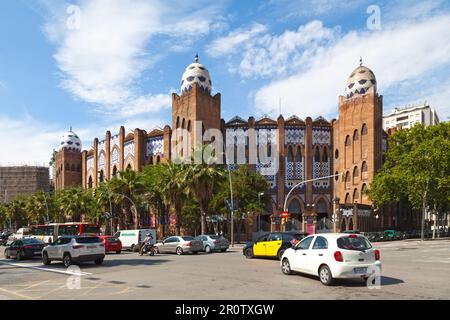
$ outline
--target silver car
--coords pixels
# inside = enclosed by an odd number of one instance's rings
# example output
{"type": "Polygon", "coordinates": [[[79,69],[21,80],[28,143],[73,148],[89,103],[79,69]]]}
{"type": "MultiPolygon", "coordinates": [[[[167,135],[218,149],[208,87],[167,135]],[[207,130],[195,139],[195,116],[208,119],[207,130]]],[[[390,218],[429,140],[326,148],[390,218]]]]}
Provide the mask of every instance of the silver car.
{"type": "Polygon", "coordinates": [[[195,239],[203,242],[203,250],[207,253],[211,253],[215,251],[219,251],[224,252],[229,248],[229,241],[222,236],[212,235],[200,235],[195,238],[195,239]]]}
{"type": "Polygon", "coordinates": [[[175,253],[179,255],[186,253],[191,253],[196,254],[201,251],[203,251],[203,245],[202,241],[196,240],[191,236],[173,236],[169,237],[162,241],[157,243],[155,246],[157,250],[157,253],[175,253]]]}

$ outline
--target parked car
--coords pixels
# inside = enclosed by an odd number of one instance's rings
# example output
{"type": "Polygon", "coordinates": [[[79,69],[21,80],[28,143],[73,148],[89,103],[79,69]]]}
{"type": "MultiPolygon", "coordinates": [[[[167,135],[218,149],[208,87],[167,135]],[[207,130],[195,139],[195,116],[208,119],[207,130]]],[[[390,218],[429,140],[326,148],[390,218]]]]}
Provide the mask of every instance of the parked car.
{"type": "Polygon", "coordinates": [[[6,259],[14,258],[18,260],[21,260],[25,258],[32,258],[36,256],[40,256],[45,245],[43,241],[37,239],[33,239],[29,238],[31,239],[26,239],[16,240],[9,245],[5,250],[4,255],[6,259]]]}
{"type": "Polygon", "coordinates": [[[347,278],[358,278],[367,279],[372,273],[370,269],[377,268],[381,274],[380,252],[374,249],[365,236],[354,234],[320,234],[308,236],[304,239],[295,247],[286,250],[282,257],[280,264],[282,272],[287,275],[297,272],[318,276],[322,284],[328,286],[333,284],[336,279],[347,278]]]}
{"type": "Polygon", "coordinates": [[[384,232],[386,240],[390,241],[398,239],[397,238],[397,232],[394,230],[385,230],[384,232]]]}
{"type": "Polygon", "coordinates": [[[295,243],[299,241],[305,237],[308,233],[294,232],[273,232],[260,236],[255,242],[249,242],[244,246],[243,251],[244,256],[249,259],[255,257],[269,257],[281,259],[283,253],[295,243]]]}
{"type": "Polygon", "coordinates": [[[53,261],[62,261],[67,268],[74,263],[82,262],[93,261],[98,265],[102,264],[105,256],[105,246],[100,238],[95,236],[64,236],[59,238],[51,244],[44,248],[42,255],[42,260],[44,265],[48,265],[53,261]]]}
{"type": "Polygon", "coordinates": [[[215,251],[219,251],[224,252],[229,249],[229,241],[222,236],[212,235],[200,235],[195,238],[195,240],[199,240],[203,242],[203,251],[207,253],[211,253],[215,251]]]}
{"type": "Polygon", "coordinates": [[[113,235],[120,240],[122,244],[122,249],[128,249],[134,252],[139,251],[141,245],[147,234],[152,234],[154,240],[156,237],[156,230],[152,229],[140,229],[136,230],[122,230],[113,235]]]}
{"type": "Polygon", "coordinates": [[[115,252],[118,254],[120,254],[122,250],[122,245],[121,240],[113,236],[100,236],[100,238],[105,246],[105,252],[115,252]]]}
{"type": "Polygon", "coordinates": [[[203,251],[203,242],[199,240],[195,240],[195,238],[191,236],[172,236],[174,237],[169,237],[164,240],[159,242],[155,244],[155,246],[157,253],[176,253],[177,255],[181,255],[185,253],[191,253],[196,254],[201,251],[203,251]]]}
{"type": "Polygon", "coordinates": [[[0,245],[2,246],[6,246],[8,242],[9,237],[12,235],[12,232],[3,232],[0,236],[0,245]]]}

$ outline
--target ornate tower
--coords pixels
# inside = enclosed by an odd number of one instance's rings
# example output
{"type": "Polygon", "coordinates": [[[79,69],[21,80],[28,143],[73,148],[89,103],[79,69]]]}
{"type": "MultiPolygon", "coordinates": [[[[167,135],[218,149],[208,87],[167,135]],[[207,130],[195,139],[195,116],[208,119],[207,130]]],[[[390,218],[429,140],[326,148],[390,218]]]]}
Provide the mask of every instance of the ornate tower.
{"type": "Polygon", "coordinates": [[[74,133],[71,127],[70,131],[66,132],[61,139],[59,150],[55,152],[54,170],[55,174],[54,181],[55,179],[55,190],[61,190],[69,187],[81,185],[82,181],[82,154],[81,150],[82,148],[81,141],[77,134],[74,133]]]}
{"type": "Polygon", "coordinates": [[[339,96],[339,119],[333,122],[333,138],[335,171],[343,174],[334,185],[334,193],[339,199],[341,204],[349,208],[354,207],[353,219],[349,219],[351,211],[347,211],[347,223],[343,228],[350,229],[354,228],[365,229],[359,216],[368,218],[367,207],[371,205],[365,193],[373,179],[375,172],[382,167],[382,121],[383,99],[377,92],[377,82],[374,73],[368,68],[362,65],[362,60],[360,66],[352,72],[348,80],[345,96],[339,96]],[[359,218],[360,223],[356,224],[359,218]],[[364,211],[364,215],[360,213],[364,211]]]}
{"type": "Polygon", "coordinates": [[[177,148],[172,148],[173,151],[172,158],[189,156],[198,143],[202,143],[202,136],[205,131],[212,128],[221,129],[221,97],[220,93],[212,96],[211,92],[212,88],[212,82],[209,72],[204,65],[199,63],[199,59],[197,54],[194,62],[187,67],[183,75],[181,85],[181,96],[175,93],[172,96],[172,121],[173,135],[172,140],[177,146],[177,148]],[[184,129],[185,135],[182,134],[182,129],[184,129]]]}

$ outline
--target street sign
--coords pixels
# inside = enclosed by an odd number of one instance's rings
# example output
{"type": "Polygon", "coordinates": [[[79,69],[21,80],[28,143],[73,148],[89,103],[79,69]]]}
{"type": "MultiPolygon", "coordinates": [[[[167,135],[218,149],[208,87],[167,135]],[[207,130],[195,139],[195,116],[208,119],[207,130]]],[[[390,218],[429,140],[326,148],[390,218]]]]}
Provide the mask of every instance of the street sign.
{"type": "Polygon", "coordinates": [[[284,211],[281,215],[282,218],[289,218],[289,213],[285,211],[285,213],[284,211]]]}

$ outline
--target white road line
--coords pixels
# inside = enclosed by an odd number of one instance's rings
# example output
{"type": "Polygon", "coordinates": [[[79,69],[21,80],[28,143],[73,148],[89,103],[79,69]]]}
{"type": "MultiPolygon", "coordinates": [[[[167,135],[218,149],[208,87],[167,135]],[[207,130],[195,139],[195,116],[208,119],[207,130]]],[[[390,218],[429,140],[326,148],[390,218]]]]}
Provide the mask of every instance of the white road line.
{"type": "Polygon", "coordinates": [[[75,273],[68,271],[46,268],[39,265],[33,265],[29,264],[25,265],[23,264],[0,261],[0,264],[9,265],[17,267],[26,268],[43,271],[47,272],[51,272],[63,274],[71,276],[77,275],[78,276],[83,276],[92,275],[92,273],[83,272],[75,273]]]}

